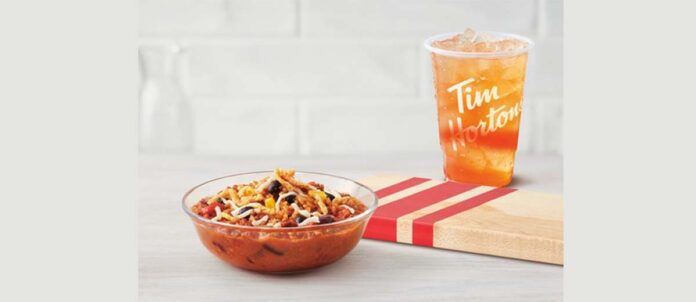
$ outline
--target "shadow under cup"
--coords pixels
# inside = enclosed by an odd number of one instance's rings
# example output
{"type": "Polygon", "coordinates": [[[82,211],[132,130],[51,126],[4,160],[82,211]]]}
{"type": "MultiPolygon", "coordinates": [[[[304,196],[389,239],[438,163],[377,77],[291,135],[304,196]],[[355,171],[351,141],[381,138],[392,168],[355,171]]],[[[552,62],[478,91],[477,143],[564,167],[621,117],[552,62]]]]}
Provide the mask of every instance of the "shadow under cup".
{"type": "Polygon", "coordinates": [[[433,36],[425,41],[425,46],[431,53],[434,89],[437,103],[439,134],[441,147],[444,157],[444,173],[447,179],[462,182],[494,186],[504,186],[510,183],[513,173],[515,153],[517,149],[528,51],[532,48],[533,42],[527,38],[510,34],[489,32],[481,33],[500,41],[508,40],[518,42],[525,47],[503,50],[479,50],[460,50],[457,38],[458,33],[450,33],[433,36]]]}
{"type": "Polygon", "coordinates": [[[234,266],[252,271],[280,273],[300,272],[332,263],[340,259],[352,250],[359,241],[370,217],[377,206],[377,198],[374,192],[366,186],[345,178],[320,173],[296,172],[295,177],[305,181],[314,181],[339,192],[350,194],[363,202],[368,207],[365,212],[345,220],[327,224],[285,228],[258,227],[226,224],[203,218],[191,212],[191,207],[204,197],[216,194],[220,189],[236,184],[250,183],[273,173],[272,171],[264,171],[227,176],[215,179],[194,187],[183,198],[183,209],[190,217],[202,243],[210,252],[220,259],[234,266]]]}

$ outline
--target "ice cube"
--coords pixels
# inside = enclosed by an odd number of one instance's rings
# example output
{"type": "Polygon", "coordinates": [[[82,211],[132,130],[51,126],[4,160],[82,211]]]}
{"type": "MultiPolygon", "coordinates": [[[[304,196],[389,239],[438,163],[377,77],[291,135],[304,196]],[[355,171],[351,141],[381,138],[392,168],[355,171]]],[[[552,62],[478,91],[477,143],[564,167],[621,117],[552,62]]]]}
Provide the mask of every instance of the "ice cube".
{"type": "Polygon", "coordinates": [[[465,52],[487,52],[510,51],[525,48],[527,43],[514,38],[501,39],[493,34],[482,32],[477,32],[471,28],[467,28],[463,32],[448,39],[434,42],[433,45],[440,48],[465,52]]]}
{"type": "Polygon", "coordinates": [[[497,43],[495,42],[479,42],[474,45],[474,51],[477,52],[495,52],[497,49],[497,43]]]}
{"type": "Polygon", "coordinates": [[[477,36],[477,32],[474,30],[470,28],[467,28],[463,33],[458,36],[460,36],[460,40],[463,40],[467,42],[472,42],[476,41],[477,36]]]}
{"type": "Polygon", "coordinates": [[[488,33],[479,33],[476,37],[475,43],[476,42],[493,42],[496,40],[495,36],[492,35],[488,33]]]}
{"type": "Polygon", "coordinates": [[[500,51],[512,51],[524,48],[528,45],[524,42],[516,39],[506,39],[498,42],[500,51]]]}

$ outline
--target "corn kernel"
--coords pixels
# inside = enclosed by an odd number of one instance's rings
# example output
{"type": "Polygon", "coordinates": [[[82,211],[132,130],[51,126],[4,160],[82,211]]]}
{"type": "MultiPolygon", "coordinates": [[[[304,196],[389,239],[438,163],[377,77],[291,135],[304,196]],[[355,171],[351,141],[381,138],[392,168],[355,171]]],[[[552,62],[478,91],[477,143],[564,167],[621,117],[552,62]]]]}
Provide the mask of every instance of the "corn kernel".
{"type": "Polygon", "coordinates": [[[324,200],[328,197],[326,195],[323,191],[315,190],[310,190],[308,193],[310,196],[317,200],[324,200]]]}
{"type": "Polygon", "coordinates": [[[256,193],[254,189],[248,186],[241,187],[239,191],[241,196],[246,196],[253,195],[256,193]]]}
{"type": "Polygon", "coordinates": [[[266,208],[273,209],[275,209],[275,205],[276,203],[274,198],[272,197],[268,197],[270,198],[265,199],[265,204],[266,208]]]}

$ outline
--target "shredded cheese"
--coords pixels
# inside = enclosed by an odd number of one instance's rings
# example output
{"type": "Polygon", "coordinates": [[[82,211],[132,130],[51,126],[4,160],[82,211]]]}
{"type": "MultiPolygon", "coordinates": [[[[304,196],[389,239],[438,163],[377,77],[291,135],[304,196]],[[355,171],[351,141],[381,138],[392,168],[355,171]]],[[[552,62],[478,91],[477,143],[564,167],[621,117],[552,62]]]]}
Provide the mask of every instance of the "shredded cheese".
{"type": "Polygon", "coordinates": [[[226,205],[230,205],[235,204],[230,200],[228,200],[222,197],[220,197],[220,200],[226,205]]]}
{"type": "Polygon", "coordinates": [[[224,218],[230,221],[232,221],[235,219],[232,216],[227,213],[223,212],[220,215],[221,218],[224,218]]]}
{"type": "Polygon", "coordinates": [[[355,212],[355,210],[351,207],[347,205],[342,205],[339,207],[343,207],[349,210],[351,214],[354,214],[355,212]]]}
{"type": "Polygon", "coordinates": [[[311,223],[319,223],[319,217],[313,216],[311,217],[306,219],[297,225],[299,226],[303,226],[307,225],[311,223]]]}
{"type": "Polygon", "coordinates": [[[297,194],[294,192],[289,192],[281,194],[280,194],[278,199],[278,203],[279,202],[288,197],[294,195],[296,196],[297,194]]]}
{"type": "Polygon", "coordinates": [[[330,193],[334,196],[334,200],[336,200],[338,198],[342,197],[342,194],[341,196],[340,192],[333,190],[327,191],[330,193]]]}
{"type": "Polygon", "coordinates": [[[241,201],[240,197],[239,196],[237,191],[236,191],[233,186],[232,188],[228,189],[230,197],[234,204],[240,203],[241,201]]]}
{"type": "Polygon", "coordinates": [[[216,206],[215,208],[216,216],[211,219],[211,220],[215,221],[219,221],[222,212],[219,206],[216,206]]]}
{"type": "Polygon", "coordinates": [[[232,215],[236,218],[244,218],[252,214],[253,210],[251,209],[247,210],[243,213],[242,214],[238,213],[243,209],[247,207],[245,206],[246,207],[242,207],[231,212],[232,215]]]}
{"type": "Polygon", "coordinates": [[[271,182],[275,180],[275,177],[271,176],[263,183],[258,186],[257,185],[256,192],[260,193],[269,186],[271,182]]]}
{"type": "Polygon", "coordinates": [[[253,217],[251,223],[253,226],[257,226],[262,224],[268,221],[269,218],[268,215],[265,215],[265,216],[258,220],[253,220],[253,217]]]}
{"type": "Polygon", "coordinates": [[[317,202],[320,208],[320,210],[322,214],[326,214],[328,213],[328,209],[323,200],[318,200],[317,202]]]}
{"type": "Polygon", "coordinates": [[[243,218],[247,217],[253,213],[253,211],[249,210],[241,214],[238,214],[238,212],[235,216],[235,214],[232,215],[236,218],[243,218]]]}
{"type": "Polygon", "coordinates": [[[280,195],[277,202],[276,201],[275,208],[276,212],[279,212],[280,210],[280,204],[283,199],[289,196],[294,195],[298,195],[294,192],[289,192],[280,195]]]}
{"type": "Polygon", "coordinates": [[[336,210],[340,209],[342,216],[351,216],[358,213],[357,209],[351,208],[352,196],[348,195],[344,196],[338,191],[313,182],[305,183],[294,178],[294,170],[276,169],[272,175],[244,184],[229,186],[216,194],[204,198],[192,208],[196,210],[200,216],[208,218],[213,221],[234,224],[260,226],[278,228],[283,228],[285,224],[305,226],[313,224],[330,223],[334,221],[334,216],[324,217],[329,214],[336,215],[336,210]],[[348,215],[340,207],[346,208],[352,215],[348,215]],[[269,192],[270,185],[274,186],[273,193],[269,192]],[[274,191],[279,183],[280,190],[274,191]],[[285,206],[280,204],[285,201],[285,206]],[[213,206],[214,212],[209,206],[213,206]]]}
{"type": "Polygon", "coordinates": [[[322,191],[316,190],[310,190],[308,193],[308,195],[315,199],[316,201],[320,201],[325,199],[327,198],[326,194],[322,191]]]}
{"type": "Polygon", "coordinates": [[[290,206],[301,215],[305,217],[309,217],[311,216],[309,212],[306,210],[300,209],[298,205],[295,203],[294,203],[290,206]]]}

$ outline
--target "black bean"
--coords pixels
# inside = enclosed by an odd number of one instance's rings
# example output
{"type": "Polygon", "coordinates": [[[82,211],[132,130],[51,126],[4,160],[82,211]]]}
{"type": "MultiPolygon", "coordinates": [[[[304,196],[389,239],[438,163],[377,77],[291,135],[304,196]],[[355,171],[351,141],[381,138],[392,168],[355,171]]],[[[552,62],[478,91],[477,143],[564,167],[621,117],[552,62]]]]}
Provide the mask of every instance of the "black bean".
{"type": "Polygon", "coordinates": [[[247,206],[243,207],[243,208],[239,210],[238,214],[240,215],[248,211],[253,209],[254,208],[250,206],[247,206]]]}
{"type": "Polygon", "coordinates": [[[284,254],[284,252],[279,250],[276,248],[272,246],[267,244],[263,244],[263,248],[268,251],[275,255],[279,256],[283,256],[284,254]]]}
{"type": "Polygon", "coordinates": [[[330,201],[334,201],[332,200],[336,197],[330,193],[326,192],[324,192],[330,201]]]}
{"type": "Polygon", "coordinates": [[[221,251],[221,252],[226,253],[226,251],[225,247],[221,244],[217,242],[213,241],[212,244],[221,251]]]}
{"type": "Polygon", "coordinates": [[[319,217],[319,224],[325,224],[334,222],[335,220],[334,216],[330,215],[323,215],[319,217]]]}
{"type": "Polygon", "coordinates": [[[289,204],[291,204],[295,202],[296,198],[296,196],[294,195],[289,195],[291,196],[287,196],[283,199],[289,204]]]}
{"type": "Polygon", "coordinates": [[[296,218],[296,221],[298,225],[303,222],[306,218],[304,216],[300,215],[296,218]]]}
{"type": "Polygon", "coordinates": [[[278,196],[282,189],[282,187],[281,183],[277,180],[273,180],[270,184],[267,191],[275,197],[273,198],[277,200],[278,196]]]}

